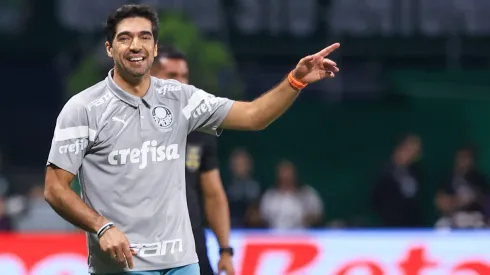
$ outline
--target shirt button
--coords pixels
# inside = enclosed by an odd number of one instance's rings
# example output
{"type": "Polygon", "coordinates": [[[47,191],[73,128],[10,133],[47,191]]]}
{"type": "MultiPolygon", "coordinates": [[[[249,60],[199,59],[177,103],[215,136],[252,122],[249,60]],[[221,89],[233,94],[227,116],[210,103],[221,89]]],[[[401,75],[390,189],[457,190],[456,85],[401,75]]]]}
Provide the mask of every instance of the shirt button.
{"type": "Polygon", "coordinates": [[[141,116],[141,119],[144,119],[144,116],[141,116]]]}

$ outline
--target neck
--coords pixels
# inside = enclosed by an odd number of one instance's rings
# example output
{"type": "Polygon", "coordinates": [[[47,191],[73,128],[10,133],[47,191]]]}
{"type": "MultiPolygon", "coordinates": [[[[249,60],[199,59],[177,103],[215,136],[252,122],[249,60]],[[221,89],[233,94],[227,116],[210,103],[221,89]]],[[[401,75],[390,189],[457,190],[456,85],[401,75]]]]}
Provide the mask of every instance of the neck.
{"type": "Polygon", "coordinates": [[[463,175],[467,173],[470,169],[468,168],[456,168],[455,170],[455,174],[463,175]]]}
{"type": "Polygon", "coordinates": [[[282,187],[278,189],[281,191],[279,192],[286,193],[294,193],[295,189],[291,187],[282,187]]]}
{"type": "Polygon", "coordinates": [[[141,77],[135,77],[129,76],[121,71],[115,66],[114,71],[113,80],[120,88],[129,93],[139,97],[143,97],[149,89],[150,85],[150,74],[146,74],[141,77]]]}
{"type": "Polygon", "coordinates": [[[234,176],[236,177],[235,178],[238,180],[248,180],[249,178],[250,177],[246,175],[242,175],[238,174],[234,176]]]}
{"type": "Polygon", "coordinates": [[[398,166],[406,166],[408,163],[404,157],[400,154],[399,153],[395,153],[393,156],[393,162],[398,166]]]}

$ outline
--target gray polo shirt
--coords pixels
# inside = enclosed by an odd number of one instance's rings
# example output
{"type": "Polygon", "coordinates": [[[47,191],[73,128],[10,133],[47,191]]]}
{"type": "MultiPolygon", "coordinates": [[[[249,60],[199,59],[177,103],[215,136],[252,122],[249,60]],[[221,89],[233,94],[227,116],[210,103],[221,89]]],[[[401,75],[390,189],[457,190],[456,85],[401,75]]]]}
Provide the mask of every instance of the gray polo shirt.
{"type": "MultiPolygon", "coordinates": [[[[133,271],[164,269],[181,266],[198,262],[186,201],[185,182],[185,154],[187,136],[193,129],[215,134],[234,102],[228,99],[216,97],[192,86],[183,84],[173,80],[163,80],[152,77],[150,89],[143,98],[136,97],[124,91],[114,83],[111,70],[106,79],[72,97],[66,104],[58,117],[48,162],[80,177],[82,199],[92,208],[115,223],[121,231],[125,233],[131,244],[138,253],[133,271]]],[[[89,256],[89,271],[93,273],[117,272],[121,270],[111,258],[100,250],[98,239],[94,234],[88,234],[89,256]]]]}

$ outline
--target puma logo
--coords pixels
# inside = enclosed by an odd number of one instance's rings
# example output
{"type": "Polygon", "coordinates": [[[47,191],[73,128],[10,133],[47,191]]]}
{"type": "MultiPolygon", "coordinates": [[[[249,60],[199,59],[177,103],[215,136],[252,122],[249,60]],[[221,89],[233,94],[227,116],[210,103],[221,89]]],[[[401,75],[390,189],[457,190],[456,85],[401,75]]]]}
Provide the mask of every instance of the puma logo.
{"type": "Polygon", "coordinates": [[[127,126],[127,121],[123,120],[127,117],[126,116],[125,114],[124,117],[122,119],[117,117],[112,117],[112,121],[116,122],[120,122],[121,123],[125,126],[127,126]]]}

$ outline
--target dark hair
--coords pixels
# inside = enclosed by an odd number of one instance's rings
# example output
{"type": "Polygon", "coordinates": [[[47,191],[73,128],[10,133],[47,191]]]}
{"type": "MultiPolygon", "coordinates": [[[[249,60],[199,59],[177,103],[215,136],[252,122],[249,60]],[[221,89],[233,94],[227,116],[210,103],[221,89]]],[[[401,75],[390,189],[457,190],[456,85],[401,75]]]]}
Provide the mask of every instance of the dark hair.
{"type": "Polygon", "coordinates": [[[406,133],[402,135],[401,136],[397,141],[396,146],[396,148],[399,148],[405,145],[410,141],[420,141],[420,137],[417,134],[413,133],[406,133]]]}
{"type": "Polygon", "coordinates": [[[158,58],[179,59],[187,61],[187,59],[184,53],[178,50],[177,48],[172,45],[160,45],[158,48],[158,54],[157,58],[158,58]]]}
{"type": "Polygon", "coordinates": [[[465,144],[459,148],[457,152],[460,153],[468,153],[474,158],[476,157],[477,149],[475,145],[473,144],[465,144]]]}
{"type": "Polygon", "coordinates": [[[230,155],[230,159],[232,159],[238,156],[244,156],[250,160],[251,160],[251,157],[249,153],[245,148],[241,147],[237,147],[232,151],[230,155]]]}
{"type": "Polygon", "coordinates": [[[147,19],[151,22],[152,26],[152,33],[154,37],[156,44],[158,36],[159,22],[158,15],[154,9],[148,6],[144,5],[138,5],[132,4],[130,5],[124,5],[116,10],[115,12],[108,17],[105,28],[106,39],[111,46],[116,34],[116,29],[118,24],[123,20],[127,18],[141,17],[147,19]]]}

